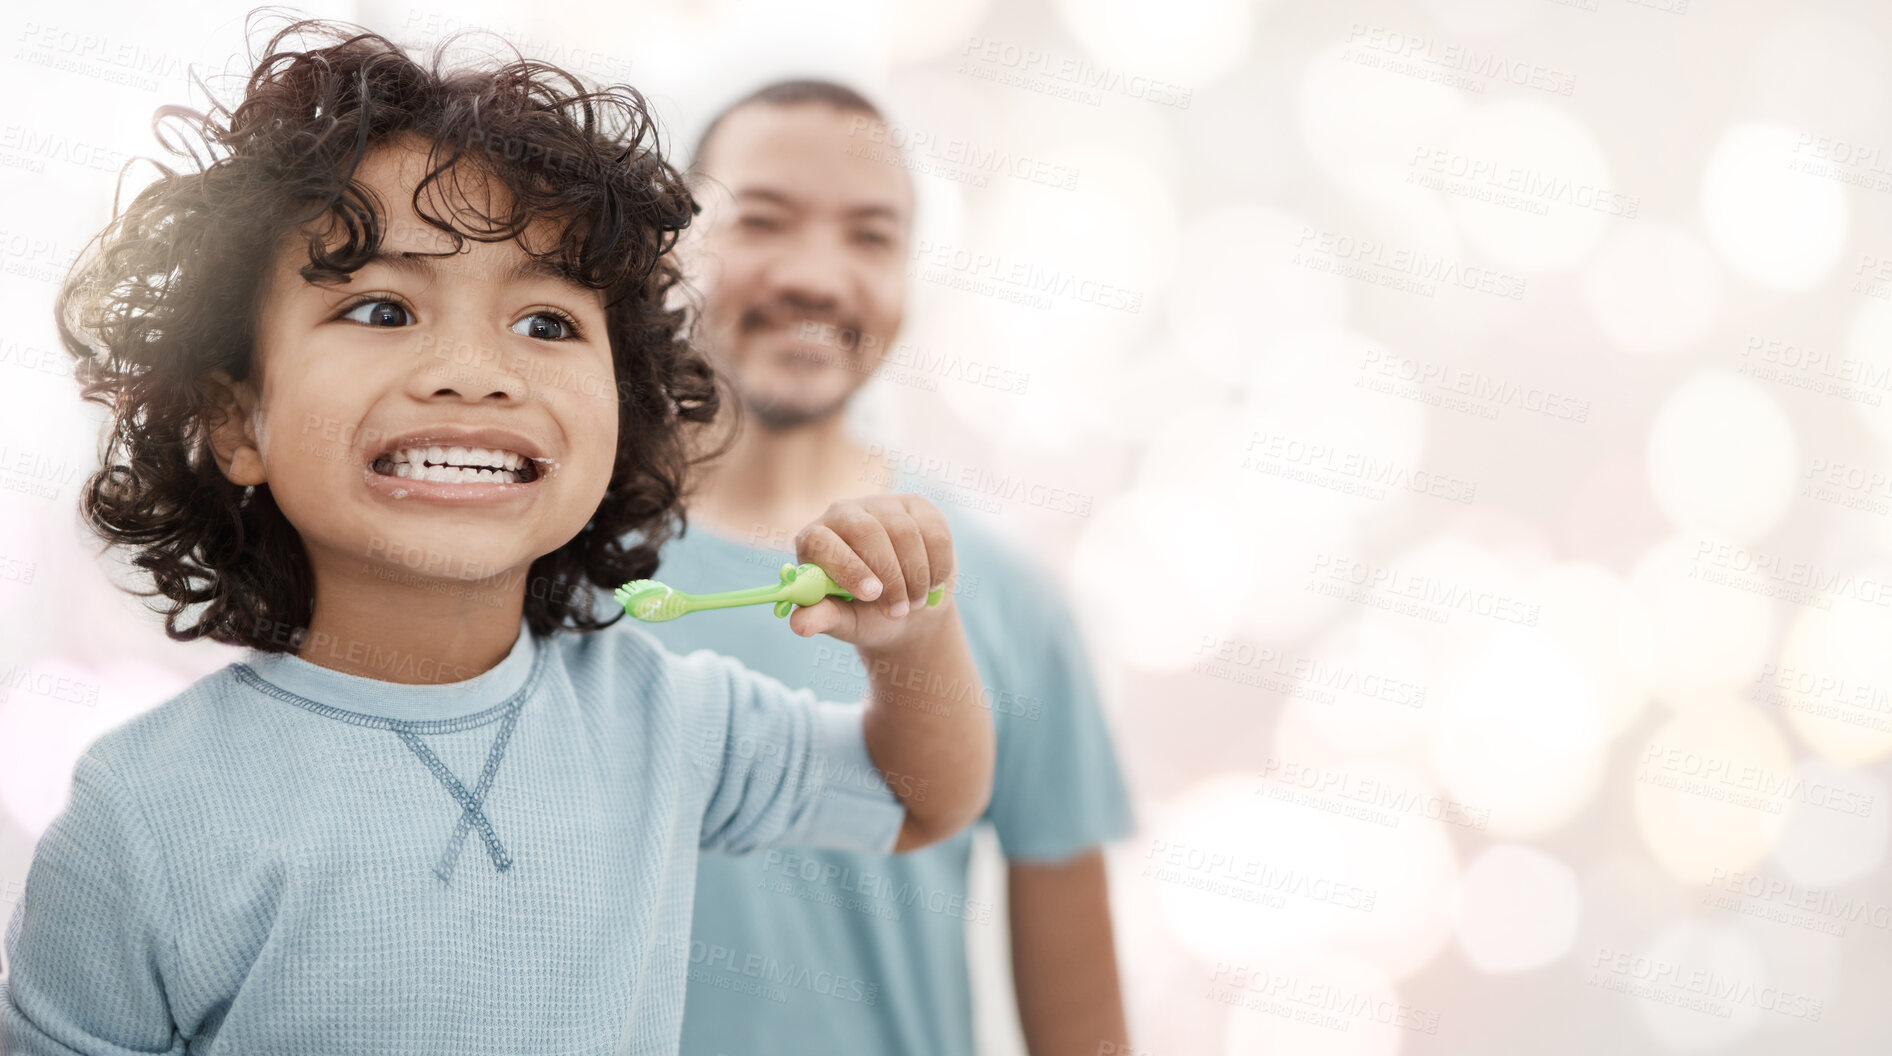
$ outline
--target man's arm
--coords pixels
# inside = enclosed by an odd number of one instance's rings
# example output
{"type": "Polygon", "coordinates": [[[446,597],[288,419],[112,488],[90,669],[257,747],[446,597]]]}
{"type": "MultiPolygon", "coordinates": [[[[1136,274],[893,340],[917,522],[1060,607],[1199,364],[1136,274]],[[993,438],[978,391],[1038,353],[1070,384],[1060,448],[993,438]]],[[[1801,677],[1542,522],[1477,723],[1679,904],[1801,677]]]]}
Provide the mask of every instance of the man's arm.
{"type": "Polygon", "coordinates": [[[1100,1051],[1129,1051],[1115,955],[1105,863],[1101,850],[1093,849],[1061,863],[1013,862],[1008,865],[1008,896],[1013,975],[1021,1026],[1030,1056],[1093,1056],[1100,1051]]]}

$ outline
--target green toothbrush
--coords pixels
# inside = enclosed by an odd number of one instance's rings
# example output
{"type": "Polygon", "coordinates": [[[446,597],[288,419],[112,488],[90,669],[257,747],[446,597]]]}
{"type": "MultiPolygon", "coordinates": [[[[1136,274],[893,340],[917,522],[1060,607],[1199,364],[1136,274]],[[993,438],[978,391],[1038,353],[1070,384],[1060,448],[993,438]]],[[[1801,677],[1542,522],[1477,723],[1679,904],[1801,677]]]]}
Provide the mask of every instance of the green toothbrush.
{"type": "MultiPolygon", "coordinates": [[[[630,616],[648,622],[664,622],[696,611],[759,604],[774,603],[774,615],[785,618],[795,606],[810,606],[830,596],[853,601],[855,596],[842,588],[819,566],[812,563],[795,564],[783,563],[778,584],[742,590],[698,595],[676,591],[659,581],[647,579],[634,580],[615,589],[614,596],[630,616]]],[[[929,607],[939,604],[945,591],[942,585],[930,591],[925,602],[929,607]]]]}

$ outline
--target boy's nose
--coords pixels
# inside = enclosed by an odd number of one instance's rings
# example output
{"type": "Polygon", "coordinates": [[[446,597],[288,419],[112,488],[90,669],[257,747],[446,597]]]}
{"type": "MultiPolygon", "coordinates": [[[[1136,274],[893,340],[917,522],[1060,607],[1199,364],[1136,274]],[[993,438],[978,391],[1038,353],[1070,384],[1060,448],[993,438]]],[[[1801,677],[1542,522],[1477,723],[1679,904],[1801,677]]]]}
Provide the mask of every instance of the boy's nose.
{"type": "Polygon", "coordinates": [[[480,402],[493,398],[511,401],[522,401],[529,393],[529,384],[514,357],[506,356],[495,344],[439,334],[435,340],[425,342],[421,359],[409,377],[408,392],[419,399],[458,399],[468,402],[480,402]]]}

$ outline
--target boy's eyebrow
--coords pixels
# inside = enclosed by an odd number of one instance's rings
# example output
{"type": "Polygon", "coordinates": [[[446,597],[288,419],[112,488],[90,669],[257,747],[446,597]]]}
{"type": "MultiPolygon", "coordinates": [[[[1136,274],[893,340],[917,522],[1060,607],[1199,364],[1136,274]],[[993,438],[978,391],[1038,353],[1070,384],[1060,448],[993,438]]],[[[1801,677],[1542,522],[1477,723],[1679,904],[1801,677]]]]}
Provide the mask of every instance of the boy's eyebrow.
{"type": "MultiPolygon", "coordinates": [[[[381,263],[400,271],[416,274],[431,274],[437,267],[437,262],[450,254],[430,253],[378,249],[365,264],[381,263]]],[[[551,279],[571,283],[571,276],[551,260],[526,254],[498,276],[504,281],[525,281],[537,279],[551,279]]]]}

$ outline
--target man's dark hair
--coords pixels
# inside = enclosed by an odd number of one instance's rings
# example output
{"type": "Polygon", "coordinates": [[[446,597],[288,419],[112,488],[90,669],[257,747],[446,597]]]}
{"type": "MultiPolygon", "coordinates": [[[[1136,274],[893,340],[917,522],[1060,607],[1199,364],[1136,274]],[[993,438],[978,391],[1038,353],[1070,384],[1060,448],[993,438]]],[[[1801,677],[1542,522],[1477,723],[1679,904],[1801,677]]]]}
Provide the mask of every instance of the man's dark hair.
{"type": "Polygon", "coordinates": [[[843,112],[859,112],[884,122],[885,116],[868,98],[853,89],[836,82],[819,79],[792,79],[770,83],[738,99],[719,111],[699,135],[693,151],[689,170],[699,173],[704,168],[707,149],[715,132],[729,115],[750,105],[762,104],[785,106],[809,103],[824,104],[843,112]]]}
{"type": "Polygon", "coordinates": [[[154,160],[160,174],[88,246],[59,291],[55,312],[85,398],[112,411],[98,470],[84,485],[80,505],[86,524],[150,575],[168,636],[290,652],[314,610],[313,577],[302,541],[264,485],[247,490],[223,476],[208,441],[218,411],[204,375],[220,368],[241,382],[253,371],[258,302],[279,247],[307,245],[306,280],[339,283],[374,257],[388,222],[354,174],[368,151],[399,139],[432,145],[413,206],[426,223],[462,241],[503,242],[545,219],[560,233],[556,246],[532,255],[603,295],[618,405],[618,446],[607,493],[582,532],[529,567],[524,614],[534,635],[609,626],[592,615],[594,591],[655,573],[659,549],[683,523],[680,502],[690,459],[683,428],[714,420],[720,400],[711,367],[685,340],[686,311],[665,299],[680,277],[666,255],[697,209],[679,171],[665,161],[645,99],[628,85],[592,90],[558,67],[517,57],[476,68],[444,69],[447,40],[424,67],[390,39],[344,23],[298,20],[268,38],[236,108],[163,106],[153,124],[166,151],[189,162],[181,172],[154,160]],[[503,215],[487,215],[455,190],[454,165],[471,166],[509,191],[503,215]],[[427,208],[445,192],[452,204],[444,216],[427,208]]]}

